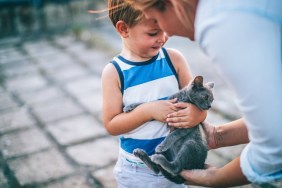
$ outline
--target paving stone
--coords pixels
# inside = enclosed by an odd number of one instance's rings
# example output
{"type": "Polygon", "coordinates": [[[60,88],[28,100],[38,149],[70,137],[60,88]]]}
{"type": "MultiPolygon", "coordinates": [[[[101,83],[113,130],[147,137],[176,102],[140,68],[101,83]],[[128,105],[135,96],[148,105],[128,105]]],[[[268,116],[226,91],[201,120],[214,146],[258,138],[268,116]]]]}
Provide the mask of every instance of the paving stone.
{"type": "Polygon", "coordinates": [[[0,166],[0,187],[3,188],[9,188],[8,181],[4,175],[3,172],[3,170],[0,166]]]}
{"type": "Polygon", "coordinates": [[[215,150],[214,151],[218,153],[222,156],[229,161],[230,161],[236,157],[240,155],[245,146],[245,144],[241,144],[241,145],[232,146],[220,148],[215,150]]]}
{"type": "Polygon", "coordinates": [[[104,52],[106,51],[102,51],[95,49],[88,49],[83,52],[85,53],[77,54],[77,58],[88,66],[93,70],[96,72],[101,74],[104,67],[107,63],[109,63],[112,58],[106,53],[104,52]]]}
{"type": "Polygon", "coordinates": [[[8,131],[15,130],[17,129],[30,127],[35,124],[34,120],[32,118],[28,113],[26,109],[27,108],[21,107],[23,108],[14,109],[10,111],[0,113],[0,133],[4,133],[8,131]]]}
{"type": "Polygon", "coordinates": [[[112,163],[117,160],[118,154],[118,143],[115,139],[111,138],[102,138],[94,141],[69,147],[67,148],[67,152],[75,161],[81,165],[90,165],[100,167],[102,167],[111,163],[112,163]]]}
{"type": "Polygon", "coordinates": [[[56,51],[56,52],[51,53],[46,55],[35,58],[35,59],[39,66],[40,67],[45,70],[56,71],[56,69],[64,67],[67,67],[76,64],[75,60],[70,56],[61,52],[56,51]]]}
{"type": "Polygon", "coordinates": [[[5,90],[0,84],[0,94],[5,92],[5,90]]]}
{"type": "Polygon", "coordinates": [[[46,87],[48,84],[46,80],[40,74],[36,73],[35,74],[31,74],[23,76],[13,78],[6,81],[6,84],[9,89],[15,91],[25,91],[34,90],[39,88],[46,87]]]}
{"type": "Polygon", "coordinates": [[[208,164],[213,165],[211,166],[221,167],[228,163],[230,161],[223,156],[217,154],[219,153],[217,153],[213,150],[210,150],[208,153],[208,155],[205,163],[208,164]]]}
{"type": "Polygon", "coordinates": [[[5,76],[5,78],[11,78],[17,76],[22,76],[27,74],[34,73],[39,70],[37,69],[38,68],[31,63],[31,60],[27,55],[26,57],[16,61],[10,62],[6,64],[2,65],[1,65],[0,69],[1,68],[5,76]]]}
{"type": "Polygon", "coordinates": [[[48,87],[41,88],[37,90],[28,91],[24,92],[19,92],[17,93],[22,100],[23,101],[28,104],[32,104],[41,103],[52,100],[53,99],[59,98],[64,96],[64,94],[61,90],[56,87],[52,86],[46,86],[48,87]]]}
{"type": "Polygon", "coordinates": [[[63,82],[70,81],[88,74],[88,72],[84,67],[74,64],[69,65],[71,66],[67,66],[59,68],[53,70],[49,70],[48,73],[52,78],[59,82],[63,82]]]}
{"type": "Polygon", "coordinates": [[[52,183],[46,186],[42,186],[42,188],[91,188],[92,186],[90,187],[85,177],[81,176],[72,176],[68,178],[58,182],[52,183]]]}
{"type": "Polygon", "coordinates": [[[0,54],[0,64],[4,64],[19,60],[20,60],[25,58],[25,54],[23,54],[21,50],[17,48],[12,47],[12,48],[1,49],[0,54]]]}
{"type": "Polygon", "coordinates": [[[81,54],[83,54],[86,49],[87,51],[87,47],[85,46],[86,45],[80,42],[77,42],[77,43],[69,45],[70,46],[66,46],[65,51],[70,54],[74,55],[76,57],[81,54]]]}
{"type": "Polygon", "coordinates": [[[93,177],[94,177],[100,181],[105,188],[116,188],[117,186],[117,184],[114,177],[113,172],[114,165],[112,165],[106,168],[103,168],[96,171],[92,172],[93,177]]]}
{"type": "Polygon", "coordinates": [[[74,103],[71,99],[65,98],[56,98],[56,99],[42,103],[33,105],[33,107],[34,111],[41,120],[46,123],[49,122],[58,120],[80,114],[82,113],[82,111],[79,107],[79,106],[74,103]]]}
{"type": "Polygon", "coordinates": [[[56,123],[50,124],[47,128],[47,129],[56,139],[61,145],[65,145],[77,142],[80,142],[86,139],[93,138],[99,136],[105,135],[106,133],[105,129],[102,127],[100,123],[91,116],[89,115],[81,115],[83,116],[78,116],[69,118],[65,120],[60,121],[56,123]]]}
{"type": "Polygon", "coordinates": [[[54,39],[54,43],[55,43],[60,46],[65,48],[69,48],[73,46],[73,45],[78,43],[78,42],[75,38],[75,37],[70,35],[66,35],[64,36],[55,36],[54,39]]]}
{"type": "Polygon", "coordinates": [[[12,98],[9,93],[5,92],[1,92],[0,95],[0,110],[2,110],[15,107],[19,105],[12,99],[12,98]]]}
{"type": "Polygon", "coordinates": [[[57,150],[53,149],[34,154],[24,158],[20,158],[11,160],[8,160],[8,164],[10,168],[14,173],[21,186],[34,183],[44,182],[60,178],[69,174],[73,173],[73,169],[66,161],[57,150]]]}
{"type": "Polygon", "coordinates": [[[38,130],[39,129],[33,128],[35,129],[30,129],[14,133],[6,134],[0,137],[0,149],[2,152],[4,158],[6,159],[12,157],[20,156],[21,155],[26,154],[51,147],[51,144],[43,133],[38,130]]]}
{"type": "Polygon", "coordinates": [[[79,96],[78,101],[88,110],[92,113],[95,114],[100,114],[98,113],[102,111],[102,99],[101,92],[97,92],[97,91],[90,94],[79,96]]]}
{"type": "Polygon", "coordinates": [[[98,92],[100,93],[101,91],[101,81],[100,77],[94,76],[89,76],[82,78],[78,79],[66,84],[65,86],[66,90],[72,94],[72,95],[78,97],[76,98],[80,98],[80,96],[82,96],[86,94],[92,94],[98,92]]]}
{"type": "Polygon", "coordinates": [[[208,113],[206,120],[210,123],[214,125],[217,125],[225,123],[232,121],[228,119],[227,119],[220,114],[212,110],[209,110],[208,113]]]}
{"type": "Polygon", "coordinates": [[[23,44],[24,51],[25,50],[26,50],[30,56],[39,56],[49,54],[54,52],[59,49],[54,48],[52,45],[51,46],[48,40],[42,39],[43,40],[32,41],[28,42],[28,41],[23,44]]]}

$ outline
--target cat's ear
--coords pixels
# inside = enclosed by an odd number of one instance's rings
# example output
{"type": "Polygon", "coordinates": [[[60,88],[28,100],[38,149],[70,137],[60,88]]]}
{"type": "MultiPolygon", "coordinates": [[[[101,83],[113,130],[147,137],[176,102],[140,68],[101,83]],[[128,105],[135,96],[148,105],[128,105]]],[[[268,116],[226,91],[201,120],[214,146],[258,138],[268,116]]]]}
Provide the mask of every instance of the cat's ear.
{"type": "Polygon", "coordinates": [[[214,82],[209,82],[205,84],[208,86],[211,90],[214,86],[214,82]]]}
{"type": "Polygon", "coordinates": [[[196,76],[193,81],[192,83],[193,87],[197,88],[202,87],[203,87],[203,77],[201,76],[196,76]]]}

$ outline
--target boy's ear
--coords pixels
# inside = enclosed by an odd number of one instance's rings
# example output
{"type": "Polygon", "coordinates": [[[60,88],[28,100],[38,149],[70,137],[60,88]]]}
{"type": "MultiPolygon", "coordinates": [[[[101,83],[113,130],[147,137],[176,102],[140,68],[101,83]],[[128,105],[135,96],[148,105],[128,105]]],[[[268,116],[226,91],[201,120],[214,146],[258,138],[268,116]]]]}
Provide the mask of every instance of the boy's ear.
{"type": "Polygon", "coordinates": [[[129,27],[128,26],[125,22],[120,20],[120,22],[119,20],[116,24],[116,29],[120,35],[124,38],[126,38],[128,35],[128,31],[129,27]]]}

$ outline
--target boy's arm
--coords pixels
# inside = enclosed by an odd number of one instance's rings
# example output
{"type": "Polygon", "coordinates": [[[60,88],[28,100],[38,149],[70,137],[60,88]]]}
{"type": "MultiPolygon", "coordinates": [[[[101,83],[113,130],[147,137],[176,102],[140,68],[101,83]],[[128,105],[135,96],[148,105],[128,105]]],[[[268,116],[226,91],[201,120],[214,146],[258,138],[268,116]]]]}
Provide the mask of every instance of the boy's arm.
{"type": "Polygon", "coordinates": [[[103,71],[102,76],[102,109],[103,123],[108,132],[112,135],[119,135],[133,130],[148,121],[155,119],[159,121],[165,122],[166,115],[176,110],[173,104],[173,101],[158,101],[141,104],[137,108],[127,114],[122,111],[123,106],[122,101],[122,94],[120,88],[119,78],[116,70],[112,64],[108,64],[103,71]]]}
{"type": "MultiPolygon", "coordinates": [[[[184,128],[193,127],[206,119],[207,113],[207,111],[203,110],[201,110],[197,107],[194,105],[190,103],[184,103],[180,102],[175,104],[175,107],[178,108],[178,111],[168,115],[166,121],[170,124],[168,125],[174,126],[180,128],[184,128]]],[[[189,84],[189,82],[193,79],[191,71],[188,63],[183,55],[178,51],[174,49],[173,49],[168,48],[167,51],[173,64],[178,75],[180,87],[181,89],[189,84]]]]}

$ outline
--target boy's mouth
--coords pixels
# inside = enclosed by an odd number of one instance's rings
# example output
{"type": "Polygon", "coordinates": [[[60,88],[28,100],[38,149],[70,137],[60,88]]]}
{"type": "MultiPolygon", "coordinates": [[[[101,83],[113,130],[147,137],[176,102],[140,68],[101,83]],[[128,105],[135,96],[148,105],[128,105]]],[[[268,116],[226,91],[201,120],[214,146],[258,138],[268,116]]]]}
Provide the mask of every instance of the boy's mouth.
{"type": "Polygon", "coordinates": [[[161,48],[161,46],[160,46],[151,47],[154,49],[157,50],[161,48]]]}

